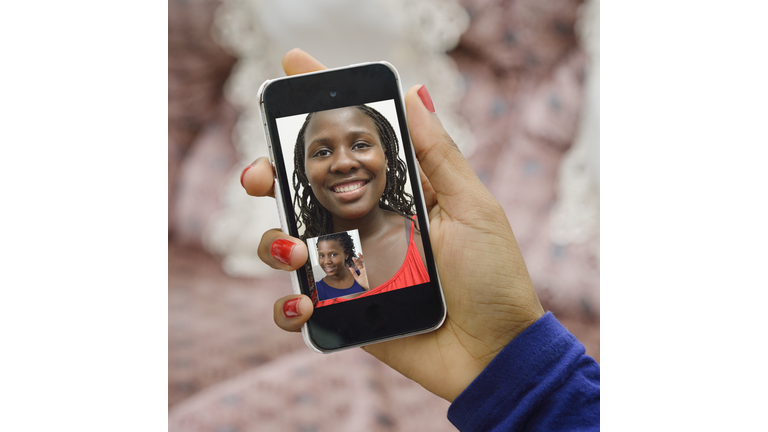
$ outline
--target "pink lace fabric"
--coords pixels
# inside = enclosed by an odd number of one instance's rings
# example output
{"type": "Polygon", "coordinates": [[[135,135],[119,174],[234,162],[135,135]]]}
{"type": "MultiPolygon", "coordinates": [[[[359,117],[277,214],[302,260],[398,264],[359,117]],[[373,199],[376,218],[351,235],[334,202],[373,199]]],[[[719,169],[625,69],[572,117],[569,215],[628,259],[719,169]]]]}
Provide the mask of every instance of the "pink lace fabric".
{"type": "MultiPolygon", "coordinates": [[[[477,149],[469,159],[474,170],[504,208],[523,254],[538,295],[547,308],[553,311],[559,319],[587,322],[599,326],[599,231],[578,242],[556,243],[552,237],[552,214],[558,200],[558,179],[561,165],[576,136],[584,97],[583,88],[587,58],[583,49],[578,45],[575,28],[581,1],[528,0],[498,1],[464,0],[464,4],[473,16],[469,28],[462,37],[459,47],[451,53],[465,78],[466,92],[459,111],[466,118],[477,141],[477,149]]],[[[588,351],[599,359],[599,346],[588,341],[588,351]]]]}
{"type": "Polygon", "coordinates": [[[306,350],[301,350],[239,375],[236,379],[229,380],[207,389],[191,398],[172,411],[168,431],[309,431],[320,432],[409,430],[414,431],[442,431],[455,430],[445,416],[449,403],[433,395],[361,350],[351,350],[331,355],[322,355],[306,350]]]}
{"type": "MultiPolygon", "coordinates": [[[[170,2],[169,45],[169,190],[171,197],[169,227],[173,235],[169,244],[169,431],[443,431],[456,430],[446,419],[448,404],[358,349],[322,356],[305,347],[300,335],[281,332],[272,321],[273,300],[292,292],[288,275],[278,272],[261,278],[234,278],[221,271],[221,259],[210,255],[201,246],[207,221],[222,205],[218,192],[237,159],[231,136],[237,112],[221,98],[222,86],[234,60],[214,43],[209,30],[218,1],[170,2]]],[[[558,244],[552,241],[552,209],[558,201],[558,170],[576,135],[582,100],[586,58],[574,31],[580,0],[462,0],[472,19],[452,56],[467,85],[460,111],[477,141],[469,162],[506,211],[543,304],[587,346],[587,353],[599,360],[599,233],[580,242],[558,244]]]]}

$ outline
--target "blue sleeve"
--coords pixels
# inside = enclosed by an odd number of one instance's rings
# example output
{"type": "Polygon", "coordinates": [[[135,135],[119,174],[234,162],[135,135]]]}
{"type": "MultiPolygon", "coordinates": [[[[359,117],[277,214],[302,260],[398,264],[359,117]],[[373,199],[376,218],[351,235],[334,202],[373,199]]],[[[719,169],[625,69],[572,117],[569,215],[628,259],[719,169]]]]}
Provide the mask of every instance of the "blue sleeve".
{"type": "Polygon", "coordinates": [[[495,357],[482,373],[458,396],[448,410],[448,419],[461,431],[599,431],[600,412],[599,365],[590,357],[585,354],[584,346],[558,322],[550,312],[532,325],[517,337],[495,357]]]}

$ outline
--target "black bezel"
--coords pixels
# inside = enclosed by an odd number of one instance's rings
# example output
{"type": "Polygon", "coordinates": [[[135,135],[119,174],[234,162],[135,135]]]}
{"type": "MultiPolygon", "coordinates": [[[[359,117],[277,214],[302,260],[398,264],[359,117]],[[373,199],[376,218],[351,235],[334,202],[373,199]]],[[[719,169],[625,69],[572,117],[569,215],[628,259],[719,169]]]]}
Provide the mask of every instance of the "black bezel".
{"type": "MultiPolygon", "coordinates": [[[[435,328],[445,316],[444,305],[430,244],[425,210],[409,135],[397,75],[389,66],[381,63],[368,64],[281,79],[267,83],[262,92],[263,113],[270,136],[277,178],[283,193],[278,199],[282,200],[290,236],[298,237],[295,214],[291,200],[291,181],[286,172],[276,118],[394,99],[409,176],[417,206],[417,212],[430,280],[428,283],[316,308],[307,324],[309,336],[315,346],[322,351],[332,351],[435,328]],[[329,94],[336,91],[335,97],[329,94]]],[[[309,294],[306,270],[302,268],[296,271],[302,293],[309,294]]]]}

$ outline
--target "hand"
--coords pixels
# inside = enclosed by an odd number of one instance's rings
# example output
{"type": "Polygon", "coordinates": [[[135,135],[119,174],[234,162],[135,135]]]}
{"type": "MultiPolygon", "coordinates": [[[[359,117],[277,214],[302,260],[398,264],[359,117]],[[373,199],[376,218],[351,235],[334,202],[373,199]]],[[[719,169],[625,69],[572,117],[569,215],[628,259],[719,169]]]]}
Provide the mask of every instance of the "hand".
{"type": "MultiPolygon", "coordinates": [[[[468,163],[446,132],[436,114],[426,107],[422,97],[432,103],[424,86],[414,86],[406,93],[405,100],[407,118],[420,168],[421,180],[430,219],[430,238],[445,296],[448,315],[444,325],[434,332],[366,346],[365,350],[438,396],[452,402],[509,342],[544,314],[534,290],[520,251],[503,209],[475,175],[468,163]]],[[[307,257],[306,246],[299,240],[288,236],[276,229],[264,234],[259,249],[259,255],[264,262],[276,269],[294,270],[305,264],[307,257]],[[275,241],[293,243],[287,254],[279,255],[288,248],[277,247],[277,257],[273,253],[275,241]]],[[[278,300],[275,305],[275,320],[278,326],[289,331],[298,331],[314,311],[312,303],[306,296],[291,295],[278,300]],[[297,316],[287,318],[282,311],[285,302],[299,297],[297,316]]],[[[242,181],[248,194],[258,196],[273,196],[274,175],[268,160],[261,158],[244,171],[242,181]]],[[[283,58],[283,69],[289,75],[326,69],[318,61],[299,49],[293,49],[283,58]]]]}
{"type": "Polygon", "coordinates": [[[357,257],[352,257],[353,262],[355,263],[355,267],[350,267],[349,269],[358,284],[362,286],[365,291],[369,291],[369,287],[367,277],[366,270],[364,266],[364,262],[362,252],[360,252],[357,257]],[[359,275],[358,273],[356,270],[359,270],[359,275]]]}

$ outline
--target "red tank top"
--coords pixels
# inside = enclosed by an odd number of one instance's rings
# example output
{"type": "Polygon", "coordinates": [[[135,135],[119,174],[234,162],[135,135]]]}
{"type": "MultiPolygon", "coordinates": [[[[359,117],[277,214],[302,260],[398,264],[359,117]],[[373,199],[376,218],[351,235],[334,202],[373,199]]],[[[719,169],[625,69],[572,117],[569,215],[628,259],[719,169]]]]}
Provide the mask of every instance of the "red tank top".
{"type": "Polygon", "coordinates": [[[352,299],[336,298],[317,302],[314,307],[318,307],[381,293],[429,282],[429,276],[422,261],[417,247],[414,241],[414,223],[411,223],[409,242],[404,262],[403,264],[393,277],[383,284],[360,295],[352,299]]]}

